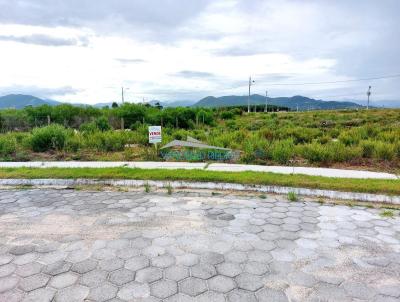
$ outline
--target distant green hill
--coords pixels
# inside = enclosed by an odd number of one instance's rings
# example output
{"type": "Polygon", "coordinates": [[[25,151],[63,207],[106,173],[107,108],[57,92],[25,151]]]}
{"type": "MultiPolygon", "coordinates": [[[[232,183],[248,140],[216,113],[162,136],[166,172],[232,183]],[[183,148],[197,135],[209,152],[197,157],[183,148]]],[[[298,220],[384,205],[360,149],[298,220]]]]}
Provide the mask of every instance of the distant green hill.
{"type": "MultiPolygon", "coordinates": [[[[364,107],[356,103],[352,102],[324,101],[300,96],[295,96],[291,97],[286,97],[268,98],[268,104],[283,107],[287,107],[295,111],[298,105],[299,110],[318,109],[334,109],[357,108],[364,107]]],[[[215,97],[211,96],[204,98],[197,102],[186,101],[160,102],[163,107],[193,106],[194,107],[220,107],[243,106],[247,106],[247,96],[232,96],[215,97]]],[[[0,97],[0,109],[11,108],[21,109],[27,106],[38,106],[47,104],[52,106],[62,104],[61,102],[39,98],[31,95],[15,94],[12,94],[0,97]]],[[[265,104],[265,97],[257,94],[251,95],[250,104],[253,105],[261,105],[265,104]]],[[[95,107],[111,106],[111,103],[100,103],[91,105],[95,107]]],[[[86,106],[83,104],[75,104],[75,106],[86,106]]],[[[155,105],[153,104],[159,101],[151,101],[150,104],[155,105]]]]}
{"type": "MultiPolygon", "coordinates": [[[[294,96],[292,97],[286,97],[268,98],[268,104],[285,107],[295,110],[298,106],[299,110],[318,109],[337,109],[354,108],[358,108],[363,107],[357,103],[351,102],[325,101],[313,99],[301,96],[294,96]]],[[[195,107],[223,107],[247,105],[248,100],[248,96],[228,96],[216,97],[211,96],[204,98],[193,105],[195,107]]],[[[250,96],[250,105],[261,104],[265,104],[265,96],[255,94],[250,96]]]]}
{"type": "Polygon", "coordinates": [[[38,106],[46,104],[51,105],[56,105],[61,103],[55,101],[49,100],[44,100],[37,97],[31,96],[33,95],[14,94],[10,94],[2,97],[0,97],[0,109],[10,108],[21,109],[27,106],[38,106]]]}

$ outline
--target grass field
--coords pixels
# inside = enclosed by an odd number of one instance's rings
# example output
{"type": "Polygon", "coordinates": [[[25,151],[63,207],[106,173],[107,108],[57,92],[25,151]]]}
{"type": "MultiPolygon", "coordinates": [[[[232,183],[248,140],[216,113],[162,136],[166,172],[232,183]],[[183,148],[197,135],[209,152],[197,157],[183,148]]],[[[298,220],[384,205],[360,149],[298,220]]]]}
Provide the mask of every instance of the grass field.
{"type": "Polygon", "coordinates": [[[79,178],[98,179],[125,179],[158,180],[168,181],[179,180],[209,182],[223,182],[256,185],[270,185],[324,189],[353,192],[378,193],[393,195],[400,195],[400,180],[383,180],[361,179],[345,179],[300,175],[287,175],[271,173],[251,172],[224,172],[197,170],[173,170],[151,169],[111,168],[4,168],[0,170],[0,178],[17,178],[40,179],[52,178],[57,179],[75,179],[79,178]]]}
{"type": "Polygon", "coordinates": [[[118,161],[143,160],[162,160],[154,150],[153,146],[148,144],[148,125],[163,125],[163,144],[175,139],[186,139],[188,135],[208,144],[242,151],[238,162],[251,164],[311,166],[365,169],[400,173],[400,109],[336,110],[301,112],[261,112],[248,114],[237,108],[221,108],[217,109],[189,108],[163,109],[130,104],[126,104],[118,108],[101,109],[89,108],[75,108],[67,105],[44,108],[30,108],[22,110],[0,110],[0,124],[3,134],[0,134],[0,160],[7,161],[52,160],[114,160],[118,161]],[[121,131],[121,120],[129,131],[121,131]],[[49,126],[45,126],[48,120],[47,116],[54,123],[49,126]]]}

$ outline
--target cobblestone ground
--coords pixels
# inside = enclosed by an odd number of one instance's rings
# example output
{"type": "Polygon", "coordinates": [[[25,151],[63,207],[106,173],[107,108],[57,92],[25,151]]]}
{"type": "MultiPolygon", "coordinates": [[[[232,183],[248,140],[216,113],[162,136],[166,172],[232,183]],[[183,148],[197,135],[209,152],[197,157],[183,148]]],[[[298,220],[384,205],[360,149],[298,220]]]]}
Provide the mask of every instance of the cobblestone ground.
{"type": "Polygon", "coordinates": [[[174,193],[170,196],[162,193],[116,192],[90,192],[66,190],[22,190],[18,191],[0,191],[0,301],[203,301],[400,301],[400,218],[381,218],[379,210],[356,207],[322,205],[316,202],[290,202],[283,196],[270,196],[264,199],[253,196],[215,195],[204,193],[174,193]]]}

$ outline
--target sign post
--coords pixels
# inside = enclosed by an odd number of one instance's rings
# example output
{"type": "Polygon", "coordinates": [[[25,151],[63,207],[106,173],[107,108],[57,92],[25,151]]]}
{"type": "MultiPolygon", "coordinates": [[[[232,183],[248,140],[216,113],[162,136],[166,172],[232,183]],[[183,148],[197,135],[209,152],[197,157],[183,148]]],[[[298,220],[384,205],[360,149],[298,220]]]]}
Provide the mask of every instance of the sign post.
{"type": "Polygon", "coordinates": [[[149,142],[150,144],[154,144],[155,146],[156,153],[158,154],[157,145],[157,143],[161,143],[162,141],[162,135],[161,126],[149,126],[149,142]]]}

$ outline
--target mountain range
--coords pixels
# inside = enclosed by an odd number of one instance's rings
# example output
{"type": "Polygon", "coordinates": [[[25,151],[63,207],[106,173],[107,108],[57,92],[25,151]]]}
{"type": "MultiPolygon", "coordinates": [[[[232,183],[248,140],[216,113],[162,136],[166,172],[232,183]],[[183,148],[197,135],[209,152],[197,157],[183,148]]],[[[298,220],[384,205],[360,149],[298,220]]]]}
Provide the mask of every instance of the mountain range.
{"type": "MultiPolygon", "coordinates": [[[[320,110],[327,109],[334,109],[357,108],[363,107],[360,104],[353,102],[323,101],[301,96],[295,96],[291,97],[285,97],[267,98],[267,103],[273,105],[287,107],[293,110],[303,110],[316,109],[320,110]]],[[[192,106],[199,107],[224,107],[240,105],[248,105],[248,96],[229,96],[215,97],[209,96],[197,102],[192,106]]],[[[250,105],[255,105],[266,104],[266,100],[265,96],[255,94],[250,96],[250,105]]]]}
{"type": "MultiPolygon", "coordinates": [[[[307,110],[312,109],[316,110],[333,109],[356,108],[364,107],[357,102],[358,101],[352,102],[328,101],[318,100],[302,96],[295,96],[291,97],[285,97],[267,98],[268,104],[280,106],[284,107],[288,107],[293,110],[307,110]]],[[[152,105],[159,103],[164,107],[187,107],[191,106],[196,107],[225,107],[242,105],[247,105],[248,101],[248,96],[238,96],[232,95],[219,97],[208,96],[198,101],[175,101],[165,102],[154,100],[148,103],[152,105]]],[[[15,94],[11,94],[1,97],[0,98],[0,109],[11,108],[21,109],[27,106],[38,106],[46,104],[53,106],[61,104],[63,103],[54,100],[44,99],[29,95],[15,94]]],[[[266,97],[254,93],[250,98],[250,104],[253,105],[266,104],[266,97]]],[[[380,106],[385,105],[388,107],[400,107],[400,102],[379,102],[380,106]]],[[[99,103],[91,106],[99,107],[111,106],[111,102],[107,103],[99,103]]],[[[86,104],[73,104],[77,106],[83,106],[86,104]]]]}

